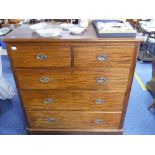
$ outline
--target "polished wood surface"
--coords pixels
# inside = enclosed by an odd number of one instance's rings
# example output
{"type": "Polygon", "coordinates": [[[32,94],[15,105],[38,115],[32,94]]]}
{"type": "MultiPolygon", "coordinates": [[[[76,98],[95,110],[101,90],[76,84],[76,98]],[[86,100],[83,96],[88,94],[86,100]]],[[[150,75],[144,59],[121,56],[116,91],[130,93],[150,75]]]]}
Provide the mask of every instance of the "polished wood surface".
{"type": "Polygon", "coordinates": [[[74,47],[74,54],[75,52],[74,63],[75,63],[74,66],[77,67],[86,67],[95,68],[112,67],[130,67],[131,65],[134,50],[134,46],[84,46],[85,47],[81,46],[77,47],[74,47]],[[101,56],[104,55],[108,58],[106,59],[108,60],[102,61],[97,60],[97,56],[101,56]]]}
{"type": "Polygon", "coordinates": [[[60,89],[81,90],[100,90],[105,91],[109,90],[122,91],[126,91],[126,88],[128,80],[129,73],[129,69],[125,68],[126,69],[116,68],[104,68],[106,69],[102,69],[80,70],[65,70],[67,71],[61,70],[44,70],[46,69],[40,70],[26,70],[18,69],[16,70],[17,76],[18,81],[21,89],[60,89]],[[40,81],[41,77],[45,77],[49,79],[50,80],[46,83],[40,81]],[[102,78],[102,77],[107,79],[104,81],[98,82],[98,78],[102,78]]]}
{"type": "Polygon", "coordinates": [[[123,128],[123,125],[127,109],[129,97],[130,97],[130,93],[133,80],[134,74],[135,69],[137,60],[138,52],[139,52],[140,42],[137,44],[136,44],[134,53],[132,61],[132,65],[131,65],[129,77],[128,82],[126,93],[124,100],[122,115],[121,117],[120,128],[123,128]]]}
{"type": "Polygon", "coordinates": [[[124,98],[125,93],[121,92],[112,92],[92,91],[48,91],[38,90],[40,91],[29,90],[25,90],[21,92],[23,101],[24,107],[27,110],[78,110],[105,111],[122,111],[124,98]],[[46,102],[47,99],[51,99],[49,103],[46,102]]]}
{"type": "Polygon", "coordinates": [[[70,52],[70,48],[68,47],[47,46],[47,47],[27,46],[25,49],[25,46],[13,46],[17,48],[17,50],[11,52],[11,55],[13,59],[14,66],[17,67],[70,67],[71,63],[70,52]],[[41,56],[46,58],[45,60],[41,60],[36,56],[41,56]]]}
{"type": "Polygon", "coordinates": [[[3,37],[3,40],[6,42],[14,42],[18,43],[23,42],[32,42],[30,43],[39,42],[50,42],[54,43],[59,42],[57,43],[66,42],[79,42],[83,41],[94,42],[104,42],[102,41],[109,42],[126,42],[124,41],[131,42],[137,42],[141,41],[141,38],[98,38],[96,35],[96,33],[92,25],[88,25],[90,26],[80,35],[73,35],[68,31],[63,31],[60,37],[50,37],[52,38],[46,37],[42,37],[38,34],[34,32],[30,29],[29,25],[22,25],[14,30],[14,31],[9,33],[8,35],[3,37]]]}
{"type": "Polygon", "coordinates": [[[27,111],[28,117],[28,119],[30,123],[30,127],[33,128],[53,128],[72,129],[118,129],[119,127],[121,113],[119,112],[113,113],[95,112],[77,112],[69,111],[71,112],[65,111],[66,112],[60,111],[27,111]]]}
{"type": "Polygon", "coordinates": [[[14,43],[9,46],[10,50],[18,52],[28,52],[30,54],[29,52],[34,51],[42,52],[44,51],[48,51],[53,52],[60,51],[58,52],[62,51],[66,52],[70,50],[69,49],[70,47],[65,45],[59,46],[54,45],[50,44],[40,43],[41,44],[33,43],[14,43]],[[15,50],[11,47],[16,47],[16,50],[15,50]]]}
{"type": "Polygon", "coordinates": [[[81,35],[72,35],[67,31],[63,31],[61,37],[51,38],[44,38],[39,36],[31,30],[26,25],[18,28],[2,39],[7,42],[7,49],[16,84],[20,100],[21,101],[27,124],[27,129],[29,133],[33,132],[38,133],[54,132],[63,133],[87,133],[91,134],[95,133],[102,134],[118,134],[122,133],[123,124],[128,103],[136,61],[137,53],[139,48],[140,40],[139,38],[97,38],[94,30],[92,26],[89,26],[87,30],[81,35]],[[47,56],[39,56],[39,59],[35,59],[38,54],[42,54],[47,56]],[[44,60],[39,60],[43,58],[44,60]]]}

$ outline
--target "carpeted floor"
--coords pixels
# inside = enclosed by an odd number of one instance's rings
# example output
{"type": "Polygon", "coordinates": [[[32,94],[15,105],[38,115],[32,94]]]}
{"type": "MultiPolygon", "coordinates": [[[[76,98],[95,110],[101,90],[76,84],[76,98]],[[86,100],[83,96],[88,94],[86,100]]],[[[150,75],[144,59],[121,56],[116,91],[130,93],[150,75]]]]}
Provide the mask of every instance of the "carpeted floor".
{"type": "MultiPolygon", "coordinates": [[[[153,111],[151,111],[151,112],[147,110],[148,106],[150,105],[153,100],[151,94],[147,90],[145,91],[144,91],[136,79],[137,78],[134,78],[132,86],[132,88],[128,105],[127,113],[126,115],[124,127],[125,128],[124,133],[125,134],[129,134],[129,135],[133,134],[133,135],[137,134],[144,135],[155,134],[155,124],[154,126],[155,120],[155,112],[153,111]]],[[[151,79],[152,69],[151,63],[146,63],[140,64],[138,61],[136,67],[136,72],[142,81],[145,86],[147,84],[145,83],[151,79]]]]}
{"type": "MultiPolygon", "coordinates": [[[[134,78],[128,106],[127,113],[125,118],[124,129],[124,135],[144,135],[155,134],[155,113],[154,111],[150,112],[146,109],[150,104],[152,101],[152,97],[148,91],[144,91],[138,82],[136,78],[134,78]]],[[[0,133],[1,135],[26,134],[25,123],[24,117],[22,111],[19,99],[17,95],[10,100],[0,100],[0,133]]],[[[137,61],[136,72],[137,74],[144,84],[151,78],[151,73],[152,69],[151,67],[151,63],[147,63],[141,64],[137,61]]],[[[13,77],[11,71],[9,62],[7,56],[2,56],[3,70],[4,76],[13,87],[16,91],[16,89],[13,77]]]]}

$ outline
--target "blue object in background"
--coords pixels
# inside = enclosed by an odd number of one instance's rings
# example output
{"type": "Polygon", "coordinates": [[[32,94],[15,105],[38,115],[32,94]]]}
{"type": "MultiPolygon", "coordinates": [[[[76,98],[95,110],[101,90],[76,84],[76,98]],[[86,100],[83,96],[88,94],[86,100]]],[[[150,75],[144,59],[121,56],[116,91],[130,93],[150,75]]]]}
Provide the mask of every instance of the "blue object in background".
{"type": "Polygon", "coordinates": [[[0,35],[0,46],[4,49],[6,49],[6,43],[2,41],[2,37],[0,35]]]}
{"type": "Polygon", "coordinates": [[[5,28],[1,28],[0,31],[0,43],[2,48],[5,49],[6,49],[6,43],[2,41],[2,36],[4,36],[10,32],[12,30],[8,27],[3,27],[5,28]]]}
{"type": "Polygon", "coordinates": [[[8,58],[8,56],[2,56],[3,74],[3,75],[8,82],[14,89],[16,94],[12,99],[2,100],[0,98],[0,135],[22,135],[26,134],[26,128],[24,115],[22,109],[18,95],[17,90],[15,85],[13,76],[11,71],[11,67],[8,58]]]}
{"type": "Polygon", "coordinates": [[[1,35],[0,37],[0,47],[1,45],[1,41],[2,43],[1,35]]]}

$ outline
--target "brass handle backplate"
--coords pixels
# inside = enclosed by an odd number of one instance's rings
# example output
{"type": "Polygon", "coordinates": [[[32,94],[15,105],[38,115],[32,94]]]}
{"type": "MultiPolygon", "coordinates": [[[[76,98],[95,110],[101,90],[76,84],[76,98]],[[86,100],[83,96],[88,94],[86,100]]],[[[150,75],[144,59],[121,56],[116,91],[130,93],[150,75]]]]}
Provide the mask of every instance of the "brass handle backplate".
{"type": "Polygon", "coordinates": [[[97,105],[105,103],[104,102],[104,100],[100,99],[96,99],[95,102],[97,105]]]}
{"type": "Polygon", "coordinates": [[[102,83],[107,81],[107,78],[105,77],[97,77],[96,80],[97,83],[102,83]]]}
{"type": "Polygon", "coordinates": [[[36,57],[37,59],[43,61],[48,59],[48,56],[44,54],[37,54],[36,57]]]}
{"type": "Polygon", "coordinates": [[[100,54],[102,55],[97,55],[96,58],[97,61],[102,61],[100,62],[107,61],[108,60],[108,56],[105,54],[100,54]]]}
{"type": "Polygon", "coordinates": [[[101,119],[95,119],[94,122],[96,125],[100,125],[104,123],[103,122],[101,119]]]}
{"type": "Polygon", "coordinates": [[[43,102],[45,104],[49,104],[53,103],[53,99],[48,97],[44,99],[43,102]]]}
{"type": "Polygon", "coordinates": [[[41,83],[48,83],[49,82],[49,78],[47,77],[41,77],[40,80],[41,83]]]}
{"type": "Polygon", "coordinates": [[[56,122],[55,118],[49,118],[46,120],[50,123],[52,123],[56,122]]]}

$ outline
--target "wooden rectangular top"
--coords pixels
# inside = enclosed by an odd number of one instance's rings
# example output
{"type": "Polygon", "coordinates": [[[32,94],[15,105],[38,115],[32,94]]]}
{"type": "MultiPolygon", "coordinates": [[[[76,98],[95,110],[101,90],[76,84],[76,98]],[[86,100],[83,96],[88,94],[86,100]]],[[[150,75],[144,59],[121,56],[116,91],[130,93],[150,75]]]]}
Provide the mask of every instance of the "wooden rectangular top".
{"type": "Polygon", "coordinates": [[[29,25],[22,25],[18,27],[13,31],[11,32],[7,35],[3,37],[3,41],[6,42],[40,42],[59,42],[72,41],[76,42],[81,41],[79,42],[84,41],[100,42],[103,41],[125,41],[134,42],[138,42],[142,40],[141,38],[106,38],[98,38],[96,35],[96,33],[92,25],[89,26],[82,34],[78,35],[69,34],[71,33],[68,31],[63,30],[61,37],[52,37],[48,38],[39,36],[40,35],[34,32],[30,29],[29,25]]]}

